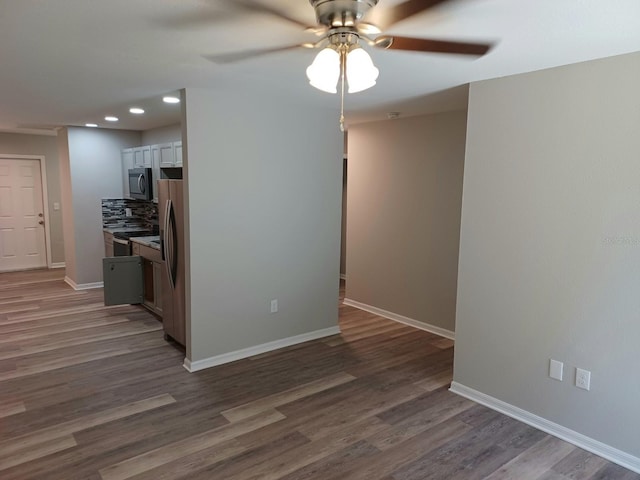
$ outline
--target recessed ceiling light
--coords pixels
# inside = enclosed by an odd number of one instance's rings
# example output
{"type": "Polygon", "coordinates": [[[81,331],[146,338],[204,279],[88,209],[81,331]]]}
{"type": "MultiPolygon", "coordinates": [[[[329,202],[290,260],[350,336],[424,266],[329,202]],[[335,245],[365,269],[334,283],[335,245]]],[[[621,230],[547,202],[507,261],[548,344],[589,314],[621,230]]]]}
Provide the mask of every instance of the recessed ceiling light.
{"type": "Polygon", "coordinates": [[[180,99],[176,97],[170,96],[167,96],[163,97],[163,102],[173,104],[180,103],[180,99]]]}
{"type": "Polygon", "coordinates": [[[86,123],[85,126],[87,127],[94,128],[98,127],[98,125],[94,123],[86,123]]]}
{"type": "Polygon", "coordinates": [[[112,116],[105,116],[105,120],[111,122],[117,122],[119,120],[118,117],[112,116]]]}
{"type": "Polygon", "coordinates": [[[129,109],[129,112],[133,114],[143,114],[145,113],[144,109],[136,107],[133,107],[129,109]]]}

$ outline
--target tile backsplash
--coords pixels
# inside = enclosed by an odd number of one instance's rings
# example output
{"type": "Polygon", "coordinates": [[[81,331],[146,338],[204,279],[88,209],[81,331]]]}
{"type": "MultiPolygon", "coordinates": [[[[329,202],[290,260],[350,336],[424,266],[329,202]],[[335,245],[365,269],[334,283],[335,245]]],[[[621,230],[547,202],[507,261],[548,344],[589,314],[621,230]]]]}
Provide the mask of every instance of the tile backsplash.
{"type": "Polygon", "coordinates": [[[151,229],[157,228],[158,222],[158,211],[157,204],[147,201],[128,199],[102,199],[102,219],[103,227],[139,227],[151,229]],[[131,216],[127,218],[126,213],[127,208],[131,208],[131,216]]]}

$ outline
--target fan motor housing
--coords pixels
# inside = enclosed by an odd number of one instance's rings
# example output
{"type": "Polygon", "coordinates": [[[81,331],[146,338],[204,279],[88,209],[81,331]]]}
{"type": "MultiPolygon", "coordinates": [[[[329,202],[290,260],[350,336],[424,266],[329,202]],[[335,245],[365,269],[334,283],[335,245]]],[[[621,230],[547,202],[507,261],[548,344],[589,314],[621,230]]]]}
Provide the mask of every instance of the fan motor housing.
{"type": "Polygon", "coordinates": [[[330,28],[343,27],[354,27],[356,22],[360,20],[373,7],[378,3],[378,0],[309,0],[315,11],[318,23],[326,26],[330,28]]]}

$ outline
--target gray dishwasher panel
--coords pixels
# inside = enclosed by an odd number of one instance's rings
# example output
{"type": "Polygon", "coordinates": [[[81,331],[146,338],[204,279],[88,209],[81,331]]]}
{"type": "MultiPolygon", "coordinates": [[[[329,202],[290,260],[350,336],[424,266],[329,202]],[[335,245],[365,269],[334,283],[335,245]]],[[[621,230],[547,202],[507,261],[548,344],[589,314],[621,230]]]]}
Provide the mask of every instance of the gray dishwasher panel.
{"type": "Polygon", "coordinates": [[[143,303],[144,282],[142,257],[138,256],[124,256],[120,257],[107,257],[103,259],[104,301],[105,305],[138,304],[143,303]]]}

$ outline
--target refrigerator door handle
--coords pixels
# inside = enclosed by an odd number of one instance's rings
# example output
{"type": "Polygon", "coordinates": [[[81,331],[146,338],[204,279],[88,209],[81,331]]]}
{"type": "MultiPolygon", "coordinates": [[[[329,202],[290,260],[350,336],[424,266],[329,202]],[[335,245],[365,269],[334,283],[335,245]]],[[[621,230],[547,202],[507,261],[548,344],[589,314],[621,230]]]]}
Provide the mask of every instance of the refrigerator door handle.
{"type": "Polygon", "coordinates": [[[172,200],[170,200],[170,207],[169,222],[171,237],[170,239],[171,247],[170,253],[171,257],[171,273],[172,283],[174,287],[176,282],[178,266],[178,235],[176,223],[175,212],[175,208],[174,204],[172,200]]]}
{"type": "Polygon", "coordinates": [[[163,255],[165,259],[165,265],[166,271],[169,281],[172,290],[175,289],[175,285],[173,276],[172,261],[170,248],[169,241],[169,230],[171,206],[171,201],[170,199],[166,201],[165,210],[164,233],[163,245],[164,243],[163,255]]]}

